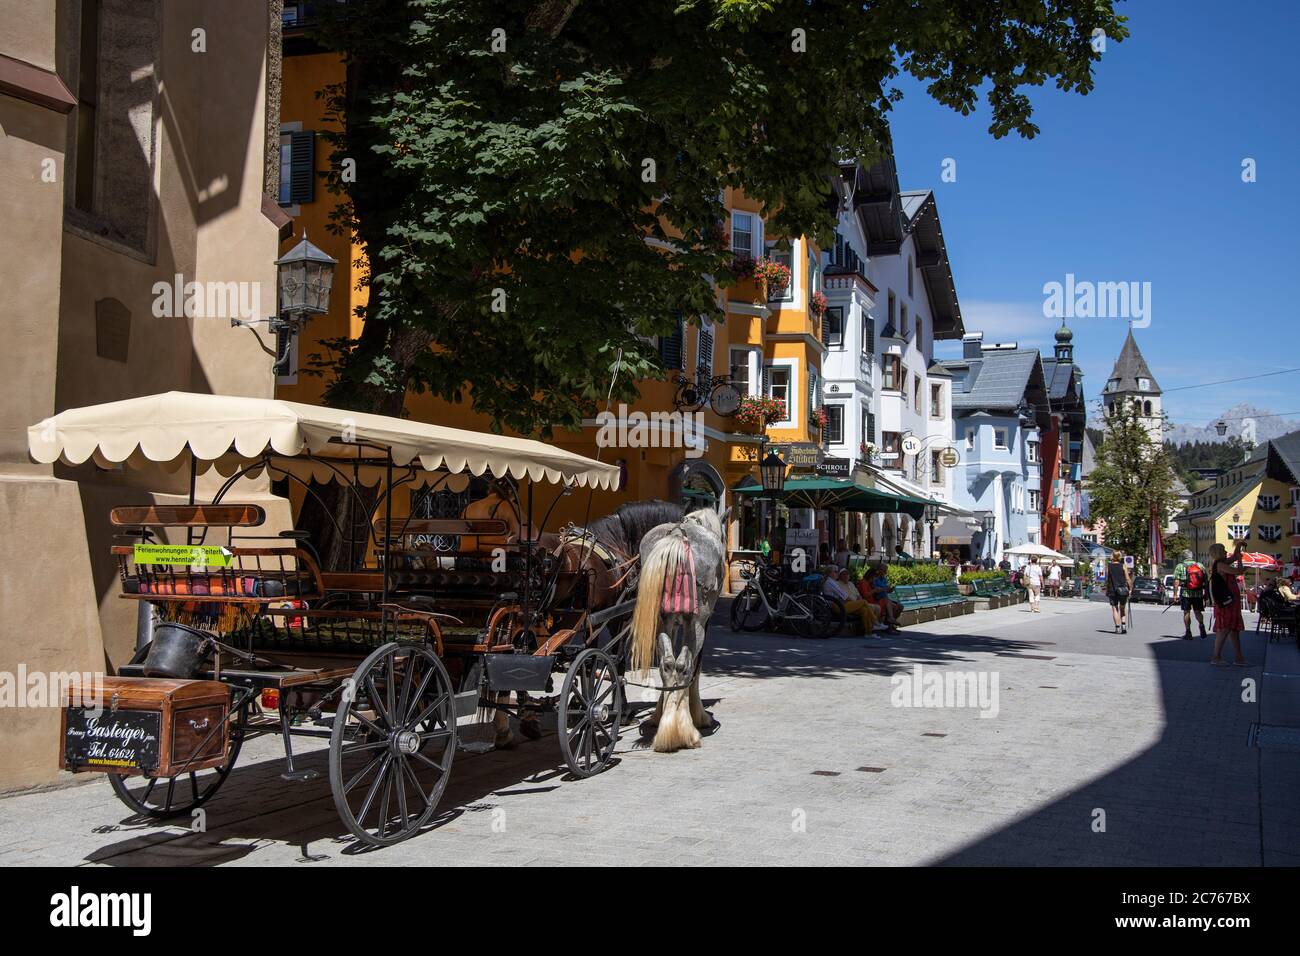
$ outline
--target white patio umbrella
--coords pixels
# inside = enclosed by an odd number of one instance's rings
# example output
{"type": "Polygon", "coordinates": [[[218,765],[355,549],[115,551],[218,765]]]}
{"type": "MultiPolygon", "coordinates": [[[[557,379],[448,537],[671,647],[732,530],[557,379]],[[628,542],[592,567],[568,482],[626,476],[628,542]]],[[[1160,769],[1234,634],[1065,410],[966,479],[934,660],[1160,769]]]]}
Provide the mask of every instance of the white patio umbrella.
{"type": "Polygon", "coordinates": [[[1063,566],[1073,566],[1075,562],[1068,556],[1060,553],[1041,544],[1031,542],[1004,549],[1004,554],[1022,556],[1027,558],[1036,556],[1042,558],[1055,560],[1063,566]]]}

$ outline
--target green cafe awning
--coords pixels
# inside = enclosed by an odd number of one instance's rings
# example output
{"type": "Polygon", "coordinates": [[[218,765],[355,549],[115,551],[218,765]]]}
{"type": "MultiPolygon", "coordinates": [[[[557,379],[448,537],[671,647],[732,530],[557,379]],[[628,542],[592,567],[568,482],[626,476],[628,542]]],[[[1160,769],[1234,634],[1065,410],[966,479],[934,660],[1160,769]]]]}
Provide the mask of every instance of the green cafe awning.
{"type": "MultiPolygon", "coordinates": [[[[860,486],[850,479],[810,477],[806,478],[787,478],[781,500],[786,506],[820,509],[834,509],[867,513],[903,513],[920,520],[929,500],[917,497],[893,494],[860,486]]],[[[765,494],[761,486],[755,483],[732,488],[735,494],[762,496],[765,494]]]]}

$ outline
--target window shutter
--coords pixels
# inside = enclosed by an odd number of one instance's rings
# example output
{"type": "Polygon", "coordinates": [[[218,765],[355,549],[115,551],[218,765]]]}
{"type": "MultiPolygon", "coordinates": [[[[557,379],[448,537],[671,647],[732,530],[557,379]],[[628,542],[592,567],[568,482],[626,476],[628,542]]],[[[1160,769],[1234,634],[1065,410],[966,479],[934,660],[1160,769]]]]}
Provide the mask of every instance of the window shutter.
{"type": "Polygon", "coordinates": [[[275,344],[276,360],[273,366],[273,374],[278,377],[286,377],[294,375],[297,370],[293,368],[292,355],[293,333],[289,327],[282,327],[276,330],[276,340],[275,344]]]}
{"type": "Polygon", "coordinates": [[[822,313],[821,322],[821,336],[823,344],[828,345],[830,344],[831,329],[830,310],[829,308],[822,313]]]}
{"type": "Polygon", "coordinates": [[[818,395],[818,378],[816,370],[809,366],[808,369],[808,408],[809,416],[819,406],[817,401],[818,395]]]}
{"type": "Polygon", "coordinates": [[[870,355],[874,354],[875,349],[874,326],[874,320],[868,315],[864,314],[863,323],[863,349],[865,353],[870,355]]]}
{"type": "Polygon", "coordinates": [[[867,422],[866,426],[867,434],[864,440],[865,442],[874,444],[876,432],[876,418],[874,412],[868,412],[867,417],[867,422]]]}
{"type": "Polygon", "coordinates": [[[290,194],[289,198],[291,203],[308,203],[314,200],[315,173],[314,166],[314,131],[309,131],[290,132],[290,194]]]}
{"type": "Polygon", "coordinates": [[[684,323],[681,316],[677,316],[677,329],[672,335],[659,337],[659,349],[662,368],[680,370],[684,368],[684,323]]]}
{"type": "Polygon", "coordinates": [[[697,357],[697,380],[706,381],[712,378],[713,368],[714,337],[711,323],[705,322],[700,325],[698,334],[697,357]]]}
{"type": "Polygon", "coordinates": [[[761,382],[760,395],[764,397],[770,397],[770,365],[763,365],[761,373],[761,382]]]}

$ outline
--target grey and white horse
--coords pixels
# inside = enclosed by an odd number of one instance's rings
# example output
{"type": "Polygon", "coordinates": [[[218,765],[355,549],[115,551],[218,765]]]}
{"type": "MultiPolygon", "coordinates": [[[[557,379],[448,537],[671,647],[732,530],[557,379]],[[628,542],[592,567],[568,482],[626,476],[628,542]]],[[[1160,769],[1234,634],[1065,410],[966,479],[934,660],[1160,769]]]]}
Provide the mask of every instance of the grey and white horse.
{"type": "Polygon", "coordinates": [[[686,515],[680,522],[661,525],[648,532],[640,543],[641,566],[632,626],[631,670],[647,674],[657,665],[663,686],[655,714],[658,724],[652,749],[666,753],[700,746],[700,730],[712,723],[700,700],[697,664],[704,647],[707,627],[723,584],[725,572],[724,520],[712,509],[702,509],[686,515]],[[665,610],[665,598],[682,581],[694,578],[693,608],[688,611],[665,610]],[[680,630],[682,637],[680,650],[675,650],[672,636],[680,630]]]}

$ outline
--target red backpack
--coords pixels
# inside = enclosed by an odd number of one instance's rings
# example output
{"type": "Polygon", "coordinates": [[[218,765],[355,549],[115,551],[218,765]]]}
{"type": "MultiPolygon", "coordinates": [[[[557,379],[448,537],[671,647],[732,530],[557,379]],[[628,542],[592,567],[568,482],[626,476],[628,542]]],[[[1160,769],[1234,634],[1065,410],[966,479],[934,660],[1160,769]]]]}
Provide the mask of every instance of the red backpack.
{"type": "Polygon", "coordinates": [[[1186,588],[1190,591],[1199,592],[1204,589],[1205,581],[1204,570],[1199,564],[1193,563],[1186,568],[1187,581],[1186,588]]]}

